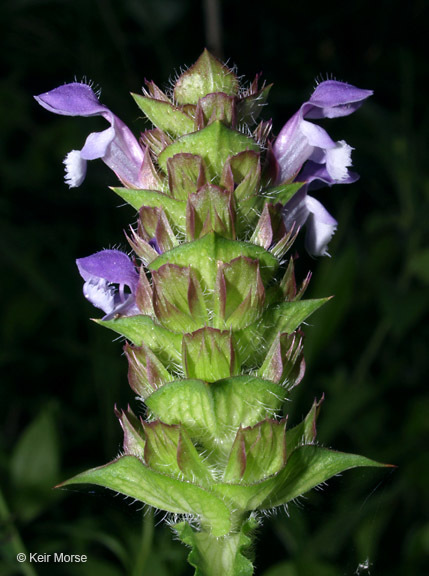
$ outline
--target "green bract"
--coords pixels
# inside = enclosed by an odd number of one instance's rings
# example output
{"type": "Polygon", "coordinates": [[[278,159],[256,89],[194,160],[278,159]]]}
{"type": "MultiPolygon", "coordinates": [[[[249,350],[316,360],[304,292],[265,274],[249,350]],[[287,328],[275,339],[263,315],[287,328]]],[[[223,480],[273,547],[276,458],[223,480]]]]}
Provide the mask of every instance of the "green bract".
{"type": "Polygon", "coordinates": [[[145,189],[115,188],[116,193],[138,211],[137,227],[129,232],[128,241],[142,264],[134,301],[140,312],[96,322],[125,337],[130,386],[146,407],[146,420],[138,419],[131,410],[116,412],[124,432],[123,453],[111,463],[71,478],[64,485],[88,483],[101,486],[192,521],[175,523],[176,534],[192,549],[189,560],[200,576],[251,576],[253,568],[247,553],[259,511],[283,505],[342,471],[358,466],[382,466],[363,457],[332,451],[316,445],[316,418],[320,405],[315,403],[302,423],[290,429],[282,409],[291,389],[301,381],[305,368],[301,324],[329,299],[302,299],[309,277],[297,289],[292,258],[286,257],[298,230],[284,228],[283,206],[301,187],[300,182],[273,187],[269,154],[269,124],[254,125],[270,87],[258,88],[256,80],[244,91],[234,73],[205,51],[196,63],[177,79],[171,100],[151,82],[143,95],[133,95],[138,105],[154,127],[141,135],[146,149],[143,167],[145,189]]]}

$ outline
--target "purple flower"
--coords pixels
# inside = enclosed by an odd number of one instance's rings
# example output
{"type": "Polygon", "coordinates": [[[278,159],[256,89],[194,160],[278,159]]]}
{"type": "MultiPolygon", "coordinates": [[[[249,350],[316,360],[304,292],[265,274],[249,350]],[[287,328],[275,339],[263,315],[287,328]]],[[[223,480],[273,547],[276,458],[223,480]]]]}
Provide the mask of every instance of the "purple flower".
{"type": "Polygon", "coordinates": [[[135,302],[135,294],[139,279],[139,275],[129,257],[124,253],[118,250],[104,250],[87,257],[76,260],[79,272],[85,282],[83,290],[84,296],[96,307],[104,311],[106,315],[103,319],[108,320],[117,314],[126,315],[140,314],[135,302]],[[114,284],[118,284],[119,290],[115,290],[114,284]],[[131,292],[125,292],[126,285],[131,292]]]}
{"type": "Polygon", "coordinates": [[[373,91],[360,89],[348,84],[332,80],[328,80],[319,84],[308,101],[304,103],[298,111],[283,127],[273,145],[273,152],[279,167],[279,182],[295,179],[306,161],[310,160],[313,164],[325,170],[326,183],[331,184],[339,182],[346,183],[351,176],[347,170],[351,163],[351,154],[352,148],[344,141],[334,142],[323,128],[306,119],[332,118],[349,115],[359,108],[365,99],[371,95],[373,91]]]}
{"type": "Polygon", "coordinates": [[[38,103],[48,110],[57,114],[71,116],[103,116],[110,124],[109,128],[101,132],[94,132],[89,135],[81,151],[73,150],[67,155],[64,161],[66,172],[65,180],[70,188],[80,186],[85,178],[87,161],[101,158],[115,173],[126,187],[141,188],[141,172],[144,156],[144,151],[128,127],[106,107],[102,105],[89,85],[75,82],[58,87],[49,92],[34,97],[38,103]]]}
{"type": "Polygon", "coordinates": [[[273,146],[273,152],[278,165],[280,182],[296,180],[304,182],[304,186],[287,202],[284,208],[283,216],[286,228],[306,225],[306,249],[312,256],[328,255],[327,246],[337,228],[337,222],[328,212],[319,201],[307,194],[308,189],[338,183],[352,183],[358,179],[358,175],[348,170],[351,165],[351,147],[344,141],[334,142],[323,128],[306,119],[332,118],[349,115],[359,108],[365,99],[371,95],[373,91],[360,89],[348,84],[332,80],[328,80],[319,84],[308,101],[304,103],[298,111],[283,127],[273,146]]]}

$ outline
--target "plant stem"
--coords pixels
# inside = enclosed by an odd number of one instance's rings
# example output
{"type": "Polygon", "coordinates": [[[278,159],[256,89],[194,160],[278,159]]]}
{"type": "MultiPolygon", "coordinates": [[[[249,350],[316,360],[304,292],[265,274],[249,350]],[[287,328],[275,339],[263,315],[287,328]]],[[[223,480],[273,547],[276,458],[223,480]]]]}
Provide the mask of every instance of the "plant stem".
{"type": "Polygon", "coordinates": [[[132,572],[132,576],[142,576],[143,574],[144,568],[151,551],[154,531],[154,522],[153,511],[151,508],[143,513],[143,518],[141,536],[139,545],[132,572]]]}
{"type": "Polygon", "coordinates": [[[207,48],[219,58],[223,58],[222,42],[221,9],[219,0],[204,0],[203,4],[204,8],[205,33],[207,48]]]}
{"type": "Polygon", "coordinates": [[[188,558],[189,563],[197,569],[197,574],[204,576],[252,576],[253,572],[253,565],[251,561],[244,553],[251,545],[251,534],[256,527],[257,522],[252,518],[243,523],[237,532],[232,532],[223,537],[215,538],[209,530],[194,531],[186,522],[175,526],[175,530],[183,542],[192,548],[188,558]]]}

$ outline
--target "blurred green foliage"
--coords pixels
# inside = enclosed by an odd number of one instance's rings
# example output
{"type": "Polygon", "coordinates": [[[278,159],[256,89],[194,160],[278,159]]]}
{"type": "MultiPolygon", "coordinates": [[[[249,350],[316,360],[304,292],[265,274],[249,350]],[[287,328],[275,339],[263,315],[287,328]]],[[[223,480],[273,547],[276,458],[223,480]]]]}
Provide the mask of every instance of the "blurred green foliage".
{"type": "MultiPolygon", "coordinates": [[[[427,372],[429,259],[428,86],[426,31],[428,12],[425,0],[382,2],[287,3],[271,0],[243,8],[242,1],[221,2],[223,53],[249,78],[262,69],[268,82],[274,82],[266,117],[273,116],[276,132],[309,94],[317,76],[330,74],[364,88],[373,88],[376,94],[355,116],[328,123],[331,135],[355,146],[354,164],[362,179],[355,185],[323,190],[317,194],[340,222],[331,250],[332,258],[312,262],[301,249],[297,267],[302,276],[312,268],[311,296],[336,295],[306,330],[307,374],[287,408],[291,425],[306,413],[314,397],[326,393],[319,423],[320,443],[398,465],[396,471],[355,471],[333,480],[323,492],[315,492],[289,509],[289,518],[281,511],[263,523],[256,552],[257,573],[264,576],[423,575],[429,554],[429,485],[427,372]]],[[[79,471],[111,459],[120,449],[121,435],[112,407],[134,402],[126,381],[126,365],[120,343],[86,319],[94,312],[84,300],[74,260],[105,247],[125,245],[122,232],[135,217],[128,208],[117,210],[117,199],[106,188],[116,183],[102,162],[91,163],[85,185],[71,192],[62,184],[62,158],[71,148],[78,148],[102,120],[53,117],[37,107],[31,96],[83,75],[103,86],[103,100],[137,133],[143,126],[129,92],[138,92],[145,77],[165,86],[172,72],[195,61],[205,43],[203,5],[196,0],[3,0],[0,5],[0,60],[3,71],[0,81],[0,211],[1,315],[0,462],[1,474],[0,519],[0,574],[57,574],[58,566],[16,562],[17,552],[88,554],[88,563],[61,565],[61,575],[189,575],[193,571],[185,563],[186,552],[148,512],[103,492],[93,496],[51,490],[51,486],[79,471]]]]}

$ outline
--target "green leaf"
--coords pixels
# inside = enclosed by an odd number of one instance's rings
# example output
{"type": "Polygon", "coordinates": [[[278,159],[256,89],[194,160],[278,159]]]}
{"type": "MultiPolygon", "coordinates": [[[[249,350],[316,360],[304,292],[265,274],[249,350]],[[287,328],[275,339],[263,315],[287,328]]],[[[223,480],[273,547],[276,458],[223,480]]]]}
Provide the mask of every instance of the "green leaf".
{"type": "Polygon", "coordinates": [[[229,500],[231,505],[241,510],[267,509],[282,505],[305,493],[334,476],[346,470],[356,467],[364,466],[373,467],[384,467],[385,465],[358,455],[342,453],[315,446],[307,445],[299,448],[294,451],[288,460],[285,467],[276,475],[264,481],[252,485],[224,484],[213,484],[213,490],[229,500]]]}
{"type": "Polygon", "coordinates": [[[105,487],[109,489],[157,508],[176,514],[190,514],[200,516],[203,526],[208,525],[211,529],[213,536],[217,537],[227,534],[231,528],[230,511],[220,498],[195,485],[188,481],[184,482],[158,472],[147,467],[137,458],[133,456],[123,456],[106,465],[86,471],[62,483],[59,487],[65,487],[80,484],[93,484],[105,487]]]}
{"type": "Polygon", "coordinates": [[[205,381],[187,379],[166,384],[148,397],[145,402],[151,412],[159,419],[168,424],[183,424],[192,438],[204,438],[215,434],[217,425],[213,399],[210,385],[205,381]]]}
{"type": "Polygon", "coordinates": [[[138,211],[142,206],[155,207],[161,207],[171,222],[180,230],[185,232],[186,228],[186,202],[175,199],[159,191],[147,190],[139,190],[115,187],[111,189],[133,207],[138,211]]]}
{"type": "Polygon", "coordinates": [[[227,455],[233,443],[236,432],[239,427],[255,426],[259,421],[272,417],[282,407],[284,400],[284,389],[275,383],[250,376],[236,376],[209,384],[200,380],[186,380],[171,382],[166,384],[148,397],[146,401],[147,406],[156,417],[169,424],[183,424],[191,437],[200,441],[205,445],[211,444],[215,437],[222,438],[223,451],[227,455]]]}
{"type": "Polygon", "coordinates": [[[261,320],[247,327],[243,330],[237,331],[234,335],[237,339],[243,362],[249,365],[260,365],[279,332],[284,333],[291,333],[297,329],[300,324],[331,298],[323,298],[321,299],[310,299],[290,302],[286,302],[268,309],[263,315],[261,320]]]}
{"type": "Polygon", "coordinates": [[[167,147],[162,151],[158,158],[159,165],[164,172],[167,173],[167,161],[176,154],[181,153],[187,153],[196,154],[202,157],[205,162],[208,172],[209,179],[213,179],[213,183],[218,183],[225,164],[228,158],[246,150],[250,150],[259,151],[260,149],[254,140],[237,131],[229,129],[222,122],[216,121],[205,128],[194,133],[183,136],[167,147]]]}
{"type": "Polygon", "coordinates": [[[266,188],[263,193],[264,197],[266,197],[269,201],[273,203],[277,203],[286,204],[306,182],[294,182],[292,183],[282,184],[282,185],[275,187],[266,188]]]}
{"type": "Polygon", "coordinates": [[[59,467],[58,434],[51,411],[47,410],[40,413],[23,432],[16,445],[13,452],[10,465],[11,481],[18,496],[16,505],[21,517],[30,520],[40,512],[52,495],[51,488],[58,481],[59,467]]]}
{"type": "Polygon", "coordinates": [[[299,448],[294,451],[284,469],[278,476],[281,481],[281,488],[274,491],[262,506],[277,506],[286,503],[336,475],[353,468],[360,467],[386,467],[386,465],[359,455],[344,453],[316,446],[307,445],[299,448]]]}
{"type": "Polygon", "coordinates": [[[59,467],[58,456],[57,432],[52,415],[49,411],[44,411],[39,414],[23,432],[14,450],[11,461],[11,477],[14,484],[20,486],[24,486],[43,487],[56,481],[59,467]]]}
{"type": "Polygon", "coordinates": [[[239,86],[237,76],[205,49],[204,51],[195,63],[179,77],[174,88],[174,95],[175,101],[182,105],[185,104],[197,104],[199,99],[211,93],[219,92],[223,92],[228,95],[233,96],[237,95],[239,86]]]}
{"type": "Polygon", "coordinates": [[[155,323],[153,319],[148,316],[142,315],[122,317],[111,320],[95,320],[96,323],[112,330],[128,339],[137,346],[146,345],[165,363],[172,360],[181,362],[181,358],[182,338],[181,334],[174,333],[155,323]]]}
{"type": "Polygon", "coordinates": [[[161,130],[174,137],[178,137],[194,131],[194,120],[184,112],[167,101],[159,100],[136,94],[131,94],[139,107],[154,125],[161,130]]]}
{"type": "Polygon", "coordinates": [[[307,416],[296,426],[286,431],[286,447],[288,458],[292,453],[293,451],[301,446],[309,444],[314,444],[317,434],[316,423],[320,407],[324,399],[323,395],[319,402],[315,400],[307,416]]]}
{"type": "Polygon", "coordinates": [[[264,249],[251,243],[234,241],[224,238],[213,232],[193,242],[183,244],[160,256],[150,263],[149,269],[154,270],[167,263],[176,264],[180,266],[189,266],[198,271],[205,285],[209,290],[213,290],[215,286],[218,268],[217,262],[220,261],[225,263],[241,256],[259,260],[261,276],[264,283],[271,279],[279,265],[277,259],[264,249]]]}
{"type": "Polygon", "coordinates": [[[279,332],[284,332],[291,333],[297,329],[305,320],[317,310],[331,299],[331,297],[326,297],[328,298],[311,299],[289,302],[285,302],[277,306],[270,309],[264,319],[269,322],[270,327],[270,331],[274,328],[279,332]]]}
{"type": "Polygon", "coordinates": [[[247,427],[256,425],[260,421],[266,418],[272,418],[284,403],[284,390],[275,383],[252,376],[243,376],[223,379],[211,385],[211,389],[215,406],[216,418],[218,424],[229,437],[232,431],[231,444],[239,426],[247,427]]]}

